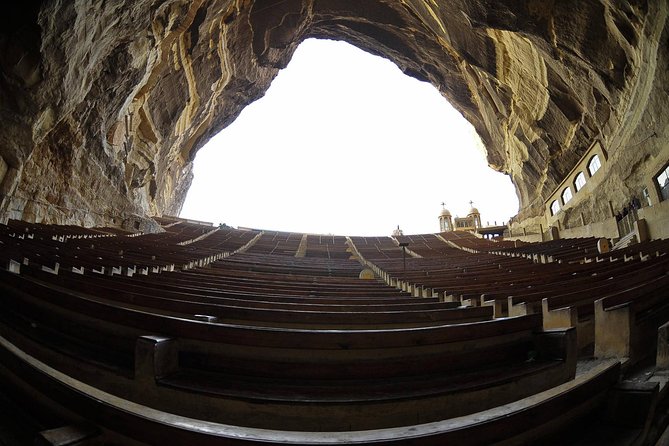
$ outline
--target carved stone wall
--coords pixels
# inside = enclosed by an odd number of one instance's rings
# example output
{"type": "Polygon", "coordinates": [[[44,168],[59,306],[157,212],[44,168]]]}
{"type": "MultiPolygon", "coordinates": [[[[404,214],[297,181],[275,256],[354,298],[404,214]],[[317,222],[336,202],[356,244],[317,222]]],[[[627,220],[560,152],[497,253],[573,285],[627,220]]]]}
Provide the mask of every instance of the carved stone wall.
{"type": "Polygon", "coordinates": [[[286,66],[299,43],[307,37],[341,39],[393,61],[407,74],[431,83],[474,125],[485,145],[490,166],[511,176],[521,202],[520,221],[541,215],[545,201],[595,138],[600,138],[613,163],[608,180],[577,213],[593,221],[608,211],[602,203],[621,201],[638,189],[667,144],[669,43],[667,1],[565,0],[454,0],[450,1],[394,0],[85,0],[79,1],[27,1],[8,8],[0,28],[0,216],[50,222],[101,224],[128,217],[179,213],[192,177],[192,160],[200,146],[235,119],[244,107],[264,94],[278,70],[286,66]]]}

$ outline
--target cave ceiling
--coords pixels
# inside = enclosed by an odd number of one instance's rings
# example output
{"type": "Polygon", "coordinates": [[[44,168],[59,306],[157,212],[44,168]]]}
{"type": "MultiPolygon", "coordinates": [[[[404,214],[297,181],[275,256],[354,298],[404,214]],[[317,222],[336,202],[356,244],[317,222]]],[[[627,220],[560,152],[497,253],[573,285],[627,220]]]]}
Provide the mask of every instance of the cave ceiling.
{"type": "MultiPolygon", "coordinates": [[[[650,131],[666,135],[667,1],[561,0],[449,0],[137,0],[83,1],[26,1],[10,7],[0,32],[0,158],[0,212],[11,217],[62,223],[104,224],[131,216],[178,214],[192,178],[192,161],[198,149],[236,118],[244,107],[263,95],[280,69],[286,66],[298,45],[307,37],[343,40],[394,62],[405,74],[432,84],[475,128],[485,145],[489,166],[511,176],[521,203],[520,219],[541,215],[545,200],[593,142],[598,140],[621,166],[653,154],[632,154],[628,145],[650,131]]],[[[622,172],[612,180],[623,181],[622,172]]]]}

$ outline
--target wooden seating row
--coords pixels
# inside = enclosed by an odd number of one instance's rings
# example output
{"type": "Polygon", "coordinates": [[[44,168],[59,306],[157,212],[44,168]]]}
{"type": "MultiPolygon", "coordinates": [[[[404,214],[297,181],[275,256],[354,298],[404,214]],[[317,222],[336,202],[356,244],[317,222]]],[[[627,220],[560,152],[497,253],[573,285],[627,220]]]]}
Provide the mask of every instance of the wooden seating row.
{"type": "MultiPolygon", "coordinates": [[[[516,263],[485,252],[447,253],[439,259],[413,258],[402,261],[387,259],[374,260],[377,273],[391,283],[416,296],[440,296],[468,304],[493,305],[495,317],[513,316],[532,313],[543,313],[545,329],[560,327],[577,327],[579,349],[594,348],[599,356],[607,356],[617,352],[615,356],[641,358],[652,353],[655,332],[665,316],[664,303],[660,296],[668,290],[666,279],[669,264],[665,240],[639,244],[620,253],[613,252],[605,255],[594,254],[584,258],[592,250],[593,238],[555,243],[531,244],[523,247],[524,251],[533,255],[555,256],[565,260],[560,263],[530,263],[529,259],[513,258],[516,263]],[[595,301],[612,302],[613,297],[622,299],[626,320],[625,329],[616,330],[611,322],[618,313],[610,309],[614,304],[598,309],[595,301]],[[608,332],[614,332],[622,337],[608,336],[608,332]],[[636,313],[642,314],[637,323],[636,313]],[[629,312],[635,307],[642,309],[629,312]]],[[[454,243],[472,238],[453,237],[454,243]]]]}
{"type": "MultiPolygon", "coordinates": [[[[577,349],[576,329],[545,330],[541,312],[492,320],[493,306],[460,307],[462,302],[444,302],[435,293],[420,299],[376,281],[357,278],[362,267],[357,261],[328,254],[340,251],[342,239],[320,239],[313,258],[294,257],[301,242],[308,249],[310,236],[252,232],[240,235],[218,230],[182,247],[200,255],[232,245],[249,249],[200,268],[154,274],[126,276],[45,272],[32,262],[16,273],[0,270],[0,375],[25,397],[49,400],[50,406],[60,403],[114,435],[111,431],[142,441],[176,444],[209,443],[353,443],[442,444],[447,441],[487,444],[541,441],[600,406],[619,373],[618,362],[609,362],[574,380],[577,349]]],[[[587,274],[619,274],[632,261],[539,265],[525,259],[459,251],[435,236],[436,242],[427,236],[421,238],[425,257],[407,259],[407,266],[420,270],[400,270],[401,252],[391,238],[380,238],[379,247],[371,243],[366,248],[397,275],[466,295],[484,290],[501,294],[525,289],[540,292],[546,279],[569,286],[571,279],[585,285],[587,274]],[[389,240],[397,251],[385,251],[389,240]]],[[[658,305],[621,303],[612,298],[601,306],[612,314],[621,306],[635,306],[633,323],[645,329],[658,305]]],[[[659,260],[649,258],[642,266],[659,265],[659,260]]],[[[179,243],[175,237],[166,246],[179,243]]]]}
{"type": "MultiPolygon", "coordinates": [[[[397,423],[418,410],[426,421],[456,416],[453,410],[476,411],[488,405],[502,404],[518,397],[517,383],[524,383],[523,391],[535,392],[563,382],[573,375],[574,360],[572,342],[563,338],[548,356],[539,353],[536,362],[526,363],[529,352],[545,350],[545,342],[538,341],[534,333],[542,325],[538,315],[505,320],[403,329],[345,330],[318,329],[314,330],[223,324],[190,320],[141,307],[134,303],[113,301],[99,296],[70,291],[34,278],[6,273],[2,278],[5,313],[2,320],[16,331],[36,337],[33,324],[52,339],[58,332],[60,349],[89,358],[95,350],[110,351],[107,361],[120,370],[132,362],[132,340],[142,331],[177,339],[170,348],[178,367],[161,381],[168,395],[194,392],[207,395],[220,408],[238,408],[240,400],[253,401],[254,412],[260,404],[264,409],[263,423],[283,427],[299,418],[301,425],[328,422],[332,426],[357,425],[361,428],[375,428],[387,423],[397,423]],[[357,409],[355,419],[340,410],[342,399],[357,409]],[[20,315],[28,316],[30,323],[20,325],[20,315]],[[79,338],[84,332],[89,346],[85,348],[79,338]],[[460,401],[455,406],[446,402],[460,401]],[[556,362],[551,357],[564,358],[556,362]],[[331,380],[329,388],[324,380],[331,380]]],[[[175,398],[166,396],[162,404],[174,404],[175,398]]],[[[223,410],[225,414],[242,414],[238,411],[223,410]]],[[[88,364],[101,360],[94,357],[88,364]]],[[[78,373],[72,365],[70,373],[78,373]]]]}
{"type": "MultiPolygon", "coordinates": [[[[14,260],[20,263],[32,262],[54,270],[56,263],[60,268],[75,269],[79,272],[95,271],[111,274],[131,271],[131,273],[170,270],[176,268],[190,268],[210,262],[227,254],[227,248],[237,249],[239,241],[230,244],[219,240],[214,249],[198,243],[182,246],[170,241],[165,234],[151,234],[134,237],[112,236],[102,239],[68,239],[61,241],[39,235],[32,238],[22,238],[0,235],[3,250],[0,256],[4,262],[14,260]]],[[[247,231],[224,231],[230,234],[244,233],[247,231]]]]}
{"type": "Polygon", "coordinates": [[[503,255],[521,256],[545,263],[555,261],[568,262],[578,260],[597,254],[597,239],[593,237],[587,237],[583,238],[571,238],[532,243],[526,243],[521,246],[505,247],[496,247],[493,241],[486,247],[480,247],[478,249],[503,255]]]}
{"type": "Polygon", "coordinates": [[[499,249],[503,247],[515,246],[513,243],[505,242],[500,242],[478,237],[474,234],[468,231],[461,231],[459,232],[451,232],[441,233],[439,236],[450,244],[456,246],[460,249],[471,252],[488,252],[495,249],[499,249]]]}
{"type": "Polygon", "coordinates": [[[166,232],[151,234],[143,234],[150,239],[156,239],[160,242],[174,244],[185,243],[206,235],[219,229],[210,225],[201,224],[178,220],[161,226],[166,232]]]}
{"type": "Polygon", "coordinates": [[[460,295],[476,293],[480,294],[487,291],[497,283],[518,283],[523,282],[534,283],[538,281],[536,276],[544,272],[541,268],[524,259],[515,259],[485,254],[478,255],[459,251],[456,256],[449,256],[433,259],[426,258],[420,259],[415,258],[407,260],[405,271],[404,263],[390,260],[377,260],[373,265],[380,270],[380,274],[388,281],[401,283],[403,290],[407,284],[429,290],[430,295],[455,296],[459,299],[460,295]]]}
{"type": "MultiPolygon", "coordinates": [[[[557,444],[565,431],[603,406],[608,391],[619,377],[619,362],[607,362],[567,383],[502,407],[489,409],[474,417],[458,418],[423,424],[419,423],[384,429],[344,432],[314,432],[282,429],[262,430],[189,418],[154,408],[112,395],[69,377],[17,347],[4,338],[0,338],[0,367],[7,382],[11,383],[18,400],[35,400],[36,395],[42,396],[39,404],[43,407],[61,407],[61,413],[85,413],[90,421],[104,427],[106,441],[113,444],[128,438],[148,444],[202,445],[227,444],[235,445],[270,444],[412,444],[424,446],[455,443],[464,444],[557,444]]],[[[81,422],[75,418],[70,422],[81,422]]]]}
{"type": "Polygon", "coordinates": [[[442,257],[451,252],[454,248],[446,242],[443,238],[439,237],[435,234],[420,234],[418,235],[408,235],[396,236],[394,237],[398,243],[407,243],[410,250],[422,257],[442,257]]]}
{"type": "Polygon", "coordinates": [[[288,262],[273,263],[276,256],[264,256],[256,255],[250,259],[245,255],[240,254],[212,263],[209,268],[182,274],[178,276],[166,276],[166,280],[178,280],[185,284],[193,280],[225,288],[236,287],[253,287],[256,291],[265,288],[278,292],[285,290],[298,294],[315,296],[331,294],[339,294],[358,295],[362,297],[383,296],[400,296],[401,293],[378,280],[362,280],[358,277],[362,268],[359,263],[352,261],[330,261],[313,265],[302,259],[296,261],[292,259],[288,262]]]}
{"type": "Polygon", "coordinates": [[[226,262],[227,268],[235,264],[237,269],[245,269],[249,271],[262,272],[264,271],[273,273],[284,272],[288,274],[307,274],[311,276],[333,276],[357,278],[362,268],[359,262],[353,260],[310,258],[300,258],[285,256],[258,254],[246,252],[234,255],[228,258],[226,262]]]}
{"type": "Polygon", "coordinates": [[[390,258],[402,259],[403,255],[402,250],[391,237],[350,237],[351,242],[353,243],[359,253],[366,259],[371,260],[390,258]]]}
{"type": "MultiPolygon", "coordinates": [[[[564,264],[552,263],[539,265],[536,270],[543,273],[540,281],[529,285],[519,286],[515,283],[503,284],[491,290],[482,297],[486,300],[500,299],[506,301],[509,296],[521,296],[549,290],[563,291],[567,288],[579,287],[595,281],[602,280],[610,277],[614,274],[621,274],[634,269],[636,264],[620,262],[603,264],[588,263],[584,264],[564,264]]],[[[511,302],[515,304],[522,302],[515,299],[511,302]]]]}
{"type": "Polygon", "coordinates": [[[510,314],[524,313],[530,311],[535,312],[541,310],[541,299],[548,296],[552,300],[550,308],[558,308],[571,301],[583,300],[583,295],[594,294],[600,289],[605,292],[623,284],[639,283],[653,278],[664,273],[668,266],[669,257],[664,258],[655,258],[648,261],[633,261],[592,265],[586,264],[568,276],[560,276],[563,280],[555,280],[556,287],[551,287],[549,283],[536,285],[531,288],[517,289],[509,292],[508,302],[510,314]],[[519,311],[515,308],[519,306],[523,306],[519,311]]]}
{"type": "Polygon", "coordinates": [[[256,237],[261,233],[248,230],[237,230],[229,228],[220,228],[210,233],[200,240],[196,240],[189,244],[189,247],[197,249],[212,250],[220,252],[227,252],[232,253],[242,248],[251,242],[256,237]]]}
{"type": "MultiPolygon", "coordinates": [[[[372,293],[369,287],[361,288],[355,292],[341,291],[336,287],[331,287],[329,291],[315,294],[311,289],[275,289],[267,282],[262,286],[223,286],[215,284],[209,284],[198,279],[194,282],[181,273],[178,277],[169,275],[161,275],[153,277],[134,276],[130,278],[126,277],[115,279],[120,286],[163,290],[180,291],[191,294],[202,294],[224,298],[238,298],[279,302],[303,301],[313,303],[324,303],[328,302],[341,303],[364,303],[365,301],[381,303],[419,303],[414,299],[393,289],[378,287],[382,292],[372,293]],[[179,281],[179,277],[184,277],[183,282],[179,281]]],[[[88,283],[100,279],[99,275],[94,275],[84,280],[78,279],[84,283],[88,283]]],[[[419,301],[422,302],[438,302],[438,298],[434,298],[419,301]]],[[[27,267],[20,270],[28,272],[27,267]]]]}
{"type": "Polygon", "coordinates": [[[388,328],[411,327],[492,320],[492,308],[460,308],[458,303],[429,302],[392,299],[379,300],[367,299],[345,300],[333,293],[329,301],[338,304],[312,303],[316,299],[310,298],[288,302],[219,298],[210,293],[189,288],[184,285],[167,289],[158,282],[151,286],[132,286],[137,282],[129,278],[112,279],[102,276],[83,280],[80,276],[64,272],[55,277],[39,270],[24,269],[22,274],[71,290],[86,293],[94,296],[160,313],[196,320],[203,320],[234,324],[250,324],[279,327],[348,329],[355,328],[388,328]]]}
{"type": "Polygon", "coordinates": [[[295,256],[300,245],[303,234],[277,231],[264,231],[260,237],[246,252],[260,254],[269,254],[279,256],[295,256]]]}
{"type": "Polygon", "coordinates": [[[34,234],[39,234],[43,237],[62,241],[66,239],[93,238],[97,238],[108,237],[116,235],[127,235],[131,233],[120,229],[110,228],[87,228],[71,225],[55,225],[39,223],[29,223],[18,220],[9,220],[6,225],[0,225],[0,233],[8,235],[19,236],[34,236],[34,234]]]}
{"type": "Polygon", "coordinates": [[[624,248],[613,250],[607,253],[599,253],[583,258],[583,262],[603,262],[607,261],[612,262],[631,260],[637,258],[643,260],[649,257],[659,257],[669,255],[669,239],[659,239],[641,243],[633,244],[624,248]]]}
{"type": "Polygon", "coordinates": [[[595,356],[603,357],[629,358],[629,363],[634,363],[651,356],[655,355],[658,328],[669,320],[669,303],[667,299],[669,288],[669,272],[664,275],[637,286],[622,289],[616,293],[610,294],[595,301],[595,356]]]}
{"type": "Polygon", "coordinates": [[[316,235],[308,234],[306,241],[306,248],[305,257],[312,258],[344,259],[348,259],[351,255],[350,249],[347,244],[347,238],[343,236],[332,236],[316,235]]]}

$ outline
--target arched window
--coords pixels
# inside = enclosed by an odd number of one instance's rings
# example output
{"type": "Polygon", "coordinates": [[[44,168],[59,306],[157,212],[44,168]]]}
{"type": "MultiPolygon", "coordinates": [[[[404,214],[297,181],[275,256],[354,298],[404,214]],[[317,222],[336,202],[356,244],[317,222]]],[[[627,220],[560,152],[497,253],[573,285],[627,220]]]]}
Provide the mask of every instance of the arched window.
{"type": "Polygon", "coordinates": [[[566,187],[563,191],[561,195],[563,204],[567,204],[571,199],[572,197],[572,193],[570,187],[566,187]]]}
{"type": "Polygon", "coordinates": [[[576,192],[580,191],[582,187],[586,184],[586,178],[584,173],[583,172],[579,172],[575,179],[574,184],[574,185],[576,192]]]}
{"type": "Polygon", "coordinates": [[[588,164],[588,170],[590,174],[590,176],[593,176],[597,170],[601,167],[601,163],[598,155],[594,155],[590,160],[588,164]]]}
{"type": "Polygon", "coordinates": [[[656,181],[659,188],[660,194],[663,200],[669,199],[669,164],[659,175],[656,176],[656,181]]]}
{"type": "Polygon", "coordinates": [[[551,204],[550,208],[551,212],[551,215],[555,216],[560,209],[560,205],[558,201],[559,200],[554,200],[551,204]]]}

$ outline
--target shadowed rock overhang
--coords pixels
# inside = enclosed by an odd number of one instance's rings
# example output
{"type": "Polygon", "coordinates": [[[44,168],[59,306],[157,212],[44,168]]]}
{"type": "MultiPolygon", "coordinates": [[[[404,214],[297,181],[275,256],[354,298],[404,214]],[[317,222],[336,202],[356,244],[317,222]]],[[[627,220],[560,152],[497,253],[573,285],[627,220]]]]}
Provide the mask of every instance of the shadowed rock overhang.
{"type": "Polygon", "coordinates": [[[25,1],[4,16],[0,34],[0,216],[61,223],[110,224],[131,216],[178,214],[192,178],[192,161],[199,147],[234,120],[245,106],[262,96],[280,69],[286,66],[299,43],[309,37],[343,40],[394,62],[408,75],[433,84],[474,126],[485,144],[489,166],[510,175],[521,202],[520,220],[541,215],[544,202],[594,140],[599,140],[608,152],[611,166],[607,179],[582,210],[591,222],[608,213],[608,201],[621,202],[642,183],[642,176],[667,139],[669,50],[666,1],[569,0],[558,1],[294,0],[132,0],[108,2],[92,1],[75,2],[25,1]]]}

